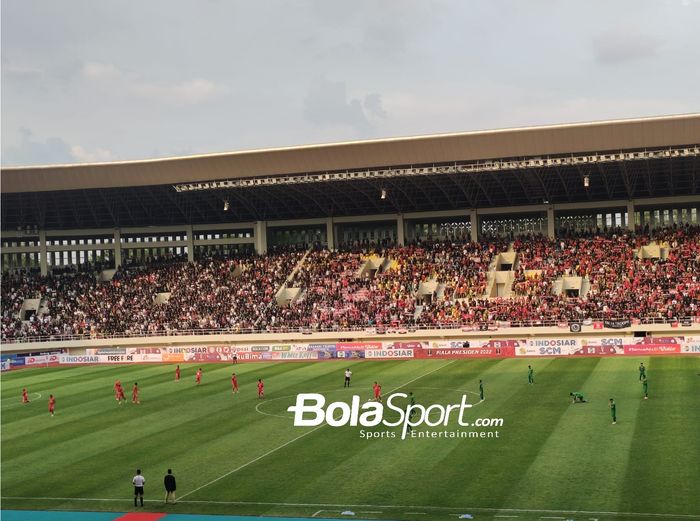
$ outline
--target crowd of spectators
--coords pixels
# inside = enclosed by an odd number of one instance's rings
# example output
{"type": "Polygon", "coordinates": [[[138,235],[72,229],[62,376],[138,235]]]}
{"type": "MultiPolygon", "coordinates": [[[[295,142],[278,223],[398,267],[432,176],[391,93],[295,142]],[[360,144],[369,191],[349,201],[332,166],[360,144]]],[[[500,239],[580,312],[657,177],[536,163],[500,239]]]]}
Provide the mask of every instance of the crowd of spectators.
{"type": "Polygon", "coordinates": [[[301,257],[302,253],[287,252],[283,254],[235,259],[208,259],[197,262],[166,262],[118,269],[111,280],[100,283],[94,273],[73,272],[30,279],[11,276],[3,278],[2,340],[25,337],[44,336],[140,334],[190,329],[237,329],[268,326],[265,312],[274,299],[276,290],[301,257]],[[33,313],[28,321],[17,315],[26,298],[41,298],[43,307],[49,311],[42,314],[33,313]]]}
{"type": "Polygon", "coordinates": [[[517,255],[514,270],[513,296],[509,298],[475,298],[459,301],[445,300],[421,318],[423,323],[466,323],[496,321],[515,323],[573,321],[612,318],[668,319],[700,315],[700,227],[681,226],[655,231],[641,230],[634,234],[620,229],[610,233],[553,240],[539,236],[530,236],[515,240],[512,246],[517,255]],[[571,294],[554,292],[552,283],[564,276],[580,277],[589,286],[582,296],[577,289],[571,294]],[[660,248],[660,257],[646,258],[639,253],[642,246],[649,245],[653,240],[660,248]]]}
{"type": "Polygon", "coordinates": [[[648,233],[613,232],[552,240],[539,236],[520,237],[512,242],[492,238],[478,243],[456,243],[449,241],[431,241],[405,246],[381,246],[334,251],[316,249],[309,251],[280,250],[263,256],[252,255],[233,258],[206,258],[193,263],[181,258],[156,259],[144,265],[130,265],[119,268],[111,279],[103,283],[92,269],[68,270],[45,277],[32,273],[5,274],[2,281],[2,339],[80,335],[165,334],[186,330],[276,330],[280,328],[331,329],[335,328],[402,325],[469,324],[495,321],[512,323],[550,322],[623,317],[667,319],[700,315],[700,227],[681,226],[648,233]],[[510,250],[516,253],[513,290],[511,298],[485,298],[489,266],[496,254],[510,250]],[[553,292],[553,282],[564,276],[582,276],[587,290],[583,295],[553,292]],[[277,291],[284,287],[297,289],[298,297],[281,307],[276,300],[277,291]],[[25,299],[41,299],[40,312],[21,317],[25,299]],[[663,255],[647,259],[639,249],[655,240],[663,255]]]}

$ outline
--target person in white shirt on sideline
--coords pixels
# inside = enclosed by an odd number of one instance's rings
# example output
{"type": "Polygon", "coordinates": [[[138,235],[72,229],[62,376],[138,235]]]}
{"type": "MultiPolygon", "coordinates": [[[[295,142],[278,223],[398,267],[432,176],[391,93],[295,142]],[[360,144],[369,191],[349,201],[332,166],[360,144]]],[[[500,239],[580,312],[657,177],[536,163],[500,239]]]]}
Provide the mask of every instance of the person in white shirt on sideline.
{"type": "Polygon", "coordinates": [[[345,387],[350,387],[350,380],[352,375],[352,371],[348,368],[347,370],[346,368],[344,375],[345,375],[344,386],[345,387]]]}
{"type": "Polygon", "coordinates": [[[133,479],[132,482],[134,486],[134,506],[137,507],[137,498],[140,498],[140,506],[143,507],[144,500],[143,499],[145,479],[143,475],[141,475],[141,470],[137,468],[136,474],[133,479]]]}

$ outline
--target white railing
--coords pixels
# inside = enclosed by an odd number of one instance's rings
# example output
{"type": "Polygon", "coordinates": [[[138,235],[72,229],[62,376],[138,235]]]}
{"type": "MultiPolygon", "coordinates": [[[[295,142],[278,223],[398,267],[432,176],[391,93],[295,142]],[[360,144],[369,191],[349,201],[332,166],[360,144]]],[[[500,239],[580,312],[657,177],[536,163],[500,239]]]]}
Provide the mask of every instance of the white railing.
{"type": "MultiPolygon", "coordinates": [[[[106,334],[108,333],[86,334],[65,334],[1,339],[3,344],[12,344],[42,342],[91,340],[102,339],[145,338],[218,335],[223,334],[255,334],[290,333],[299,334],[361,332],[365,335],[406,333],[424,330],[453,330],[460,329],[466,332],[490,331],[531,327],[559,327],[567,330],[571,324],[581,324],[583,320],[533,320],[516,322],[495,321],[467,323],[403,324],[398,322],[390,325],[360,325],[345,327],[271,327],[263,329],[253,328],[232,328],[165,330],[106,334]]],[[[698,322],[700,317],[679,317],[673,318],[650,317],[631,320],[633,325],[670,324],[685,321],[698,322]]],[[[593,319],[594,322],[625,320],[625,317],[602,317],[593,319]]]]}

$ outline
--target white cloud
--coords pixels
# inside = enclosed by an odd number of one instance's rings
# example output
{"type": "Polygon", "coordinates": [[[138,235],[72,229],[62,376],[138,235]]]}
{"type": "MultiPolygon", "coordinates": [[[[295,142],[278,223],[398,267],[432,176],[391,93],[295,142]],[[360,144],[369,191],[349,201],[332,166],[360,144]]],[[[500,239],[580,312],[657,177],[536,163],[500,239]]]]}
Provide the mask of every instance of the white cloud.
{"type": "Polygon", "coordinates": [[[4,145],[2,152],[2,165],[59,164],[112,161],[116,158],[113,152],[107,149],[101,148],[90,151],[79,145],[71,145],[62,138],[53,136],[42,140],[38,139],[29,128],[20,128],[19,143],[12,145],[4,145]]]}
{"type": "Polygon", "coordinates": [[[63,139],[56,137],[50,137],[43,141],[36,138],[31,130],[26,128],[20,128],[19,133],[19,142],[13,145],[9,145],[3,141],[2,154],[2,165],[52,164],[61,164],[74,162],[74,156],[71,154],[69,145],[63,139]]]}
{"type": "Polygon", "coordinates": [[[85,62],[82,68],[82,73],[85,78],[93,80],[97,80],[114,79],[120,77],[122,74],[120,70],[114,65],[109,63],[91,62],[85,62]]]}
{"type": "Polygon", "coordinates": [[[104,162],[114,160],[115,158],[114,154],[109,149],[98,148],[92,152],[85,149],[79,145],[73,145],[70,149],[72,156],[79,162],[104,162]]]}
{"type": "Polygon", "coordinates": [[[84,62],[81,73],[84,78],[91,81],[111,80],[109,84],[115,92],[124,92],[153,101],[163,102],[175,105],[191,105],[206,102],[225,90],[223,87],[207,79],[198,78],[172,83],[157,83],[142,80],[110,63],[96,62],[84,62]]]}

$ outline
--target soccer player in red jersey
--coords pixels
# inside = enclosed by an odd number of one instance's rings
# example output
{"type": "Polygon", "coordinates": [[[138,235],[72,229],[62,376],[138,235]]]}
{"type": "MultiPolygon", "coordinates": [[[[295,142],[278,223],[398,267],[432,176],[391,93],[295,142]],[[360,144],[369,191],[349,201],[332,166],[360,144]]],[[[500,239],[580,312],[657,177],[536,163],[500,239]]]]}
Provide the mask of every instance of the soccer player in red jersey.
{"type": "Polygon", "coordinates": [[[375,401],[381,402],[382,401],[381,394],[381,385],[379,385],[376,381],[373,386],[374,396],[375,401]]]}
{"type": "Polygon", "coordinates": [[[54,416],[55,408],[55,403],[56,401],[53,395],[51,394],[49,398],[48,409],[52,417],[54,416]]]}
{"type": "Polygon", "coordinates": [[[239,387],[238,388],[238,383],[236,373],[233,373],[231,378],[232,388],[232,393],[238,393],[239,387]]]}
{"type": "Polygon", "coordinates": [[[181,376],[180,369],[179,365],[178,364],[175,371],[175,380],[178,381],[180,380],[180,374],[181,376]]]}
{"type": "Polygon", "coordinates": [[[117,380],[114,385],[115,397],[118,402],[120,405],[124,402],[121,400],[126,401],[125,395],[120,380],[117,380]]]}
{"type": "Polygon", "coordinates": [[[30,402],[26,388],[23,388],[22,393],[22,403],[28,403],[30,402]]]}
{"type": "Polygon", "coordinates": [[[263,379],[259,379],[257,385],[258,393],[258,397],[262,399],[263,397],[264,399],[264,384],[262,380],[263,379]]]}
{"type": "Polygon", "coordinates": [[[133,387],[132,394],[132,403],[139,404],[140,405],[138,384],[136,383],[135,382],[133,387]]]}
{"type": "Polygon", "coordinates": [[[201,381],[202,374],[202,370],[200,367],[196,373],[196,385],[200,385],[201,381]]]}

